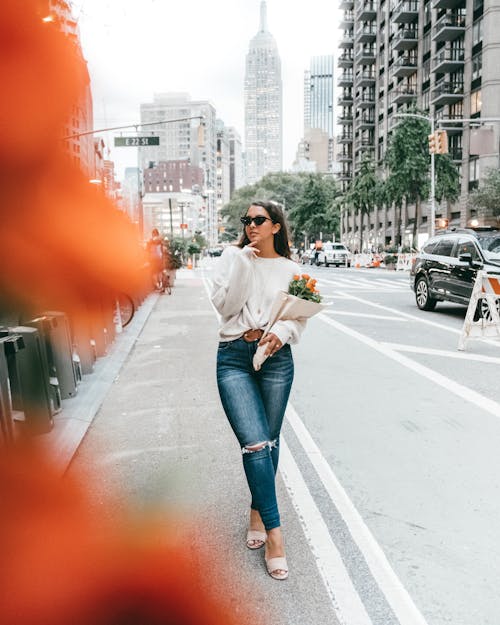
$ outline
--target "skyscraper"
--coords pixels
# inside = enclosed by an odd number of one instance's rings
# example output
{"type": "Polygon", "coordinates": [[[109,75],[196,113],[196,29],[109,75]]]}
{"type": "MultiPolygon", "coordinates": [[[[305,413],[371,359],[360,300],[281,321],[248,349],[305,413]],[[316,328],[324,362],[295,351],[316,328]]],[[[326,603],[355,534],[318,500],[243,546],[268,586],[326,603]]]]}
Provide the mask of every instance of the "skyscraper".
{"type": "Polygon", "coordinates": [[[280,171],[282,167],[282,94],[281,63],[275,39],[267,28],[267,11],[266,2],[262,0],[260,8],[260,24],[258,33],[251,39],[246,59],[246,66],[244,92],[245,110],[246,183],[250,184],[257,181],[268,172],[280,171]]]}
{"type": "Polygon", "coordinates": [[[305,72],[304,85],[304,137],[310,135],[310,130],[319,129],[325,132],[328,136],[328,170],[332,170],[333,155],[334,123],[333,119],[334,79],[334,60],[333,55],[329,56],[316,56],[311,59],[310,69],[305,72]]]}

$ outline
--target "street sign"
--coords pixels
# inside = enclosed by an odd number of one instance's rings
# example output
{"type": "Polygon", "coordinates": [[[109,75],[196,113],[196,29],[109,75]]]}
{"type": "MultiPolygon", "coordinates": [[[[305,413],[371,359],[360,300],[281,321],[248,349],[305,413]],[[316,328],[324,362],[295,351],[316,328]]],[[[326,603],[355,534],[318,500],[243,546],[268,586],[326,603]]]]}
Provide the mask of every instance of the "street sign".
{"type": "Polygon", "coordinates": [[[160,140],[159,136],[130,136],[128,137],[114,137],[114,143],[115,147],[134,147],[155,146],[160,145],[160,140]]]}

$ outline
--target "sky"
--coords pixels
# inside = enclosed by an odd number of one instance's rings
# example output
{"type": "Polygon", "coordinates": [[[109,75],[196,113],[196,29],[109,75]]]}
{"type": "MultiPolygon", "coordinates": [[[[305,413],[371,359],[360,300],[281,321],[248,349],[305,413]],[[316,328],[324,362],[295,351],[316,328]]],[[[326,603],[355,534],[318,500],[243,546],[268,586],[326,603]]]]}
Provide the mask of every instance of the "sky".
{"type": "MultiPolygon", "coordinates": [[[[210,100],[216,107],[217,116],[228,126],[235,126],[244,140],[244,114],[243,87],[246,55],[250,39],[258,32],[260,0],[73,0],[74,13],[78,20],[83,49],[90,71],[94,103],[94,129],[140,122],[139,104],[153,100],[154,93],[169,92],[188,92],[193,99],[210,100]]],[[[283,97],[283,130],[284,170],[289,169],[294,159],[298,143],[303,133],[303,77],[312,56],[338,53],[340,11],[336,0],[267,0],[268,28],[276,39],[282,63],[283,97]]],[[[125,166],[137,166],[136,148],[113,148],[113,132],[102,135],[110,150],[109,157],[115,161],[118,177],[122,177],[125,166]]]]}

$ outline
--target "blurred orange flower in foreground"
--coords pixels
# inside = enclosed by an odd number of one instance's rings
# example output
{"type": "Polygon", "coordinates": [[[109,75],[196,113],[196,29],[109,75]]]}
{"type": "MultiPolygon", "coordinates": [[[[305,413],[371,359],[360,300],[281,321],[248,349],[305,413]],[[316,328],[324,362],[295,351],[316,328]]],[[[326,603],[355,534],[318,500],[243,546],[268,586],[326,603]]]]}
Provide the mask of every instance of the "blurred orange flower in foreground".
{"type": "Polygon", "coordinates": [[[6,0],[2,5],[2,18],[0,22],[0,74],[2,78],[2,97],[0,101],[0,189],[2,207],[0,234],[1,265],[0,278],[0,296],[3,310],[10,308],[20,312],[57,307],[65,311],[77,310],[83,302],[91,306],[101,292],[112,289],[132,293],[142,285],[138,269],[145,261],[136,228],[88,179],[70,160],[64,149],[65,123],[88,84],[88,75],[83,58],[74,42],[51,24],[44,23],[41,17],[48,12],[48,3],[41,0],[6,0]]]}
{"type": "Polygon", "coordinates": [[[188,538],[166,523],[149,522],[120,524],[108,519],[112,516],[105,508],[92,515],[86,494],[78,483],[66,477],[62,479],[34,448],[7,452],[3,450],[0,459],[0,500],[3,504],[0,519],[0,552],[3,556],[0,571],[0,613],[2,622],[11,625],[198,625],[256,625],[259,621],[253,616],[245,592],[245,609],[228,593],[229,584],[224,584],[224,573],[212,556],[194,550],[188,538]]]}

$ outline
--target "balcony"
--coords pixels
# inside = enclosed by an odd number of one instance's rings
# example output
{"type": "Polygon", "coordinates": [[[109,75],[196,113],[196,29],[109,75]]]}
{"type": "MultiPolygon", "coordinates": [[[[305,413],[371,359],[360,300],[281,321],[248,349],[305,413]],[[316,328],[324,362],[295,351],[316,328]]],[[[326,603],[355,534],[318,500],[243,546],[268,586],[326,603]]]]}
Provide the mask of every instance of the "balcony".
{"type": "Polygon", "coordinates": [[[464,91],[464,84],[461,82],[447,82],[441,81],[440,83],[436,83],[436,86],[432,93],[432,97],[431,102],[436,106],[441,106],[445,104],[452,104],[460,101],[463,99],[464,91]]]}
{"type": "Polygon", "coordinates": [[[352,125],[353,121],[353,118],[352,114],[345,113],[343,114],[337,118],[337,123],[341,125],[352,125]]]}
{"type": "Polygon", "coordinates": [[[370,43],[376,40],[377,30],[374,25],[362,25],[357,29],[356,34],[356,38],[359,43],[370,43]]]}
{"type": "Polygon", "coordinates": [[[361,130],[363,130],[372,129],[375,125],[375,119],[374,115],[368,114],[367,115],[366,113],[361,115],[357,121],[357,128],[361,130]]]}
{"type": "Polygon", "coordinates": [[[347,151],[341,151],[337,153],[336,158],[337,162],[351,162],[352,160],[352,153],[351,153],[347,151]]]}
{"type": "Polygon", "coordinates": [[[352,94],[347,94],[345,93],[338,97],[337,102],[338,106],[344,107],[347,106],[351,106],[353,103],[353,98],[352,94]]]}
{"type": "Polygon", "coordinates": [[[356,103],[359,108],[368,108],[374,106],[375,106],[375,95],[371,93],[363,93],[360,98],[357,99],[356,103]]]}
{"type": "Polygon", "coordinates": [[[343,18],[341,18],[339,27],[345,30],[349,30],[353,28],[354,22],[354,14],[352,10],[350,11],[345,11],[344,14],[343,18]]]}
{"type": "Polygon", "coordinates": [[[434,72],[441,74],[454,72],[464,67],[464,48],[458,48],[456,49],[443,49],[438,52],[434,58],[434,72]]]}
{"type": "Polygon", "coordinates": [[[352,132],[346,132],[348,133],[343,133],[339,135],[337,135],[336,139],[338,144],[342,144],[351,143],[353,140],[353,136],[352,132]]]}
{"type": "Polygon", "coordinates": [[[353,72],[348,72],[344,71],[339,77],[337,83],[338,87],[347,87],[352,86],[353,82],[353,72]]]}
{"type": "Polygon", "coordinates": [[[346,30],[343,34],[339,44],[340,49],[341,48],[351,48],[353,47],[354,39],[354,35],[353,30],[346,30]]]}
{"type": "Polygon", "coordinates": [[[450,148],[449,153],[450,156],[453,161],[457,163],[461,163],[463,158],[463,152],[462,148],[450,148]]]}
{"type": "Polygon", "coordinates": [[[403,50],[409,50],[415,48],[418,44],[418,29],[403,29],[398,31],[392,41],[392,45],[394,50],[398,51],[403,50]]]}
{"type": "Polygon", "coordinates": [[[434,29],[433,40],[437,42],[444,41],[452,41],[464,35],[465,31],[465,15],[445,15],[436,22],[434,29]]]}
{"type": "Polygon", "coordinates": [[[465,0],[435,0],[433,4],[433,9],[444,9],[465,8],[465,0]]]}
{"type": "Polygon", "coordinates": [[[352,49],[348,50],[345,50],[340,56],[338,60],[338,66],[341,68],[351,68],[353,65],[354,57],[352,51],[352,49]]]}
{"type": "Polygon", "coordinates": [[[417,88],[412,85],[401,85],[393,91],[393,103],[397,105],[411,102],[416,99],[417,95],[417,88]]]}
{"type": "Polygon", "coordinates": [[[354,6],[354,0],[341,0],[339,6],[340,10],[352,10],[354,6]]]}
{"type": "Polygon", "coordinates": [[[393,66],[393,72],[395,77],[405,77],[410,75],[417,71],[417,57],[410,57],[405,55],[397,59],[393,66]]]}
{"type": "Polygon", "coordinates": [[[363,65],[367,65],[375,63],[376,57],[376,51],[375,47],[369,46],[363,46],[355,53],[355,59],[356,63],[363,65]]]}
{"type": "Polygon", "coordinates": [[[402,0],[398,4],[393,11],[392,17],[392,21],[396,23],[410,23],[414,22],[418,20],[419,10],[419,4],[418,0],[402,0]]]}
{"type": "Polygon", "coordinates": [[[369,70],[371,71],[362,71],[356,75],[356,83],[358,87],[368,87],[374,85],[376,77],[375,71],[369,70]]]}
{"type": "Polygon", "coordinates": [[[357,138],[356,142],[355,140],[354,148],[356,152],[362,151],[365,152],[371,150],[369,149],[374,149],[374,141],[372,137],[372,139],[362,138],[357,138]]]}
{"type": "Polygon", "coordinates": [[[365,0],[357,10],[356,13],[356,18],[361,21],[371,21],[376,19],[377,13],[377,3],[370,0],[365,0]]]}
{"type": "Polygon", "coordinates": [[[350,170],[345,170],[347,171],[343,171],[338,175],[338,179],[343,182],[348,182],[352,180],[352,171],[350,170]]]}

